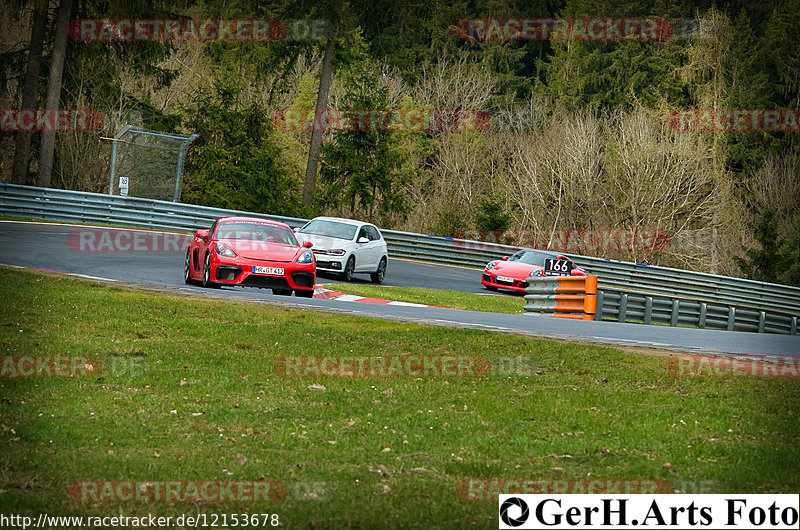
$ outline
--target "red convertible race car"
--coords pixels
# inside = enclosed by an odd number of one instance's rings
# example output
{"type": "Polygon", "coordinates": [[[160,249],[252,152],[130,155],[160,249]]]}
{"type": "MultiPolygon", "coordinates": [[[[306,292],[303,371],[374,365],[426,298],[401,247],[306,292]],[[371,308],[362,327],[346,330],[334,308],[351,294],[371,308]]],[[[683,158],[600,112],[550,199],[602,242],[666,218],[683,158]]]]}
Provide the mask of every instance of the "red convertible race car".
{"type": "Polygon", "coordinates": [[[587,271],[575,265],[568,257],[556,253],[531,249],[523,249],[509,257],[503,257],[502,260],[489,262],[486,266],[482,275],[481,284],[491,291],[500,288],[524,293],[528,285],[527,279],[531,276],[560,275],[585,276],[587,271]]]}
{"type": "Polygon", "coordinates": [[[222,285],[237,285],[270,288],[274,294],[290,296],[293,290],[296,296],[312,297],[314,292],[316,269],[314,256],[309,247],[313,245],[308,242],[299,244],[291,228],[284,223],[265,219],[241,217],[224,217],[216,220],[208,230],[198,230],[188,246],[185,257],[184,278],[186,283],[200,283],[205,287],[218,287],[222,285]]]}

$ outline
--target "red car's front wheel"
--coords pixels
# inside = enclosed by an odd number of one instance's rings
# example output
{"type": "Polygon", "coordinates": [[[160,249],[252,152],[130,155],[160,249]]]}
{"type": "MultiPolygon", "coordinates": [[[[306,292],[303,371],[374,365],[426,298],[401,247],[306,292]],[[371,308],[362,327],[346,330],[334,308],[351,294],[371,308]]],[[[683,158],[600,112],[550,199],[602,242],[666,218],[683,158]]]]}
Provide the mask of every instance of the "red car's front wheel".
{"type": "Polygon", "coordinates": [[[210,288],[217,288],[220,286],[211,280],[210,254],[211,253],[207,253],[203,270],[202,283],[203,287],[210,288]]]}

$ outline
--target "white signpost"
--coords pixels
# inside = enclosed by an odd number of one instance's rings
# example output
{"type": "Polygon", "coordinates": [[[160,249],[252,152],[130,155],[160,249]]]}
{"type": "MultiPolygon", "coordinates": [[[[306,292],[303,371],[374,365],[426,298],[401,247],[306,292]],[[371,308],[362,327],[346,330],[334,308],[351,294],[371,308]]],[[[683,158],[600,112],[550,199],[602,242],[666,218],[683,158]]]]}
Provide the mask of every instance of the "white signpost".
{"type": "Polygon", "coordinates": [[[127,196],[128,194],[128,177],[120,177],[119,179],[119,183],[120,195],[123,196],[127,196]]]}

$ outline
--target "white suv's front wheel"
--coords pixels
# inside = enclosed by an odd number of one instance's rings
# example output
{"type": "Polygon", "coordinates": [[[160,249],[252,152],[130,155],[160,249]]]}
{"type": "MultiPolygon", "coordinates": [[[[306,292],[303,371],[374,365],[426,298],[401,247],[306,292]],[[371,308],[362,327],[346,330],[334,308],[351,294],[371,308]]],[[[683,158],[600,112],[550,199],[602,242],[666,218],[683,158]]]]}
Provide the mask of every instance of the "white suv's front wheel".
{"type": "Polygon", "coordinates": [[[352,255],[347,260],[342,277],[344,281],[348,282],[352,281],[354,271],[355,267],[355,259],[352,255]]]}
{"type": "Polygon", "coordinates": [[[381,258],[378,268],[375,273],[371,273],[371,279],[373,283],[382,283],[384,280],[387,267],[387,263],[386,258],[381,258]]]}

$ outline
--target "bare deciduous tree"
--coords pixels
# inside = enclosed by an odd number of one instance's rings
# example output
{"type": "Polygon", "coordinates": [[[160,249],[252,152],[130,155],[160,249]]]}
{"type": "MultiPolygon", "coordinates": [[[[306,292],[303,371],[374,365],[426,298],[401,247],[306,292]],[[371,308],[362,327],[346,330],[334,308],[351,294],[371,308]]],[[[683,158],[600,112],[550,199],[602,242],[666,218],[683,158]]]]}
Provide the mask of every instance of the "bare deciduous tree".
{"type": "Polygon", "coordinates": [[[800,155],[792,148],[779,155],[772,154],[768,155],[750,180],[748,188],[753,197],[756,215],[760,216],[768,208],[774,211],[779,237],[787,237],[793,229],[797,219],[800,215],[800,155]]]}
{"type": "Polygon", "coordinates": [[[598,120],[591,114],[559,115],[540,132],[529,134],[516,134],[512,142],[512,153],[509,172],[512,197],[522,210],[521,228],[534,230],[536,234],[548,229],[551,235],[543,246],[552,242],[552,233],[558,228],[580,228],[591,227],[598,220],[596,216],[602,192],[601,182],[602,172],[601,160],[602,148],[602,138],[598,120]]]}
{"type": "MultiPolygon", "coordinates": [[[[46,103],[46,109],[51,112],[58,108],[61,94],[63,69],[66,53],[68,29],[73,0],[61,0],[59,7],[54,44],[50,65],[46,103]]],[[[37,185],[48,188],[51,184],[52,168],[54,155],[55,137],[55,131],[42,131],[41,138],[39,169],[37,185]]]]}
{"type": "Polygon", "coordinates": [[[464,59],[451,59],[447,57],[443,57],[433,65],[425,64],[421,66],[421,78],[412,95],[414,100],[437,109],[483,109],[491,97],[496,84],[490,71],[486,66],[471,63],[464,59]]]}
{"type": "MultiPolygon", "coordinates": [[[[645,229],[666,231],[673,238],[690,229],[711,226],[719,203],[718,189],[715,184],[713,163],[706,151],[706,147],[698,136],[670,130],[664,121],[647,115],[644,110],[639,109],[629,113],[616,115],[612,129],[615,141],[609,169],[610,197],[614,206],[608,210],[613,225],[630,229],[645,229]]],[[[698,259],[708,264],[708,255],[693,256],[684,249],[666,247],[666,251],[684,261],[698,259]]],[[[633,259],[641,259],[642,255],[634,250],[633,259]]]]}
{"type": "MultiPolygon", "coordinates": [[[[32,28],[25,75],[22,91],[22,109],[31,109],[36,107],[38,99],[38,88],[41,62],[47,18],[47,0],[40,0],[34,3],[32,28]]],[[[29,157],[32,134],[30,131],[18,131],[15,138],[15,154],[12,178],[13,184],[25,184],[28,172],[29,157]]]]}

